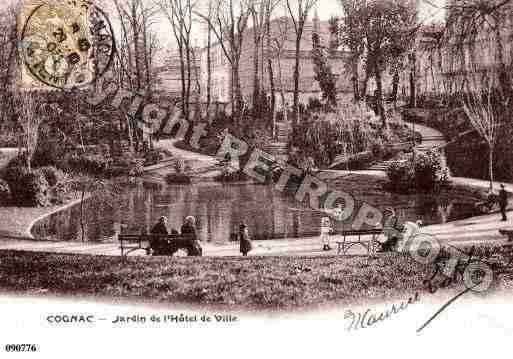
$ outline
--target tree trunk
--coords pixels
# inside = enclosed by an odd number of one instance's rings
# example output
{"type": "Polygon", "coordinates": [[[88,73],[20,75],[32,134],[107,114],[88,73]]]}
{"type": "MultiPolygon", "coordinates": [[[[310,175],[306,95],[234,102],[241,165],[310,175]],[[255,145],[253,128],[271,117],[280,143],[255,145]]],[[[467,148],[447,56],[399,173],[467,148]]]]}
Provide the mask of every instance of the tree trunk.
{"type": "Polygon", "coordinates": [[[493,191],[493,184],[494,180],[493,171],[493,156],[494,146],[489,146],[489,170],[490,186],[490,190],[493,191]]]}
{"type": "Polygon", "coordinates": [[[357,59],[353,59],[352,64],[352,74],[353,72],[352,79],[353,88],[354,100],[355,102],[359,102],[360,100],[359,85],[359,80],[358,63],[357,59]]]}
{"type": "Polygon", "coordinates": [[[375,65],[375,69],[376,91],[376,100],[375,98],[378,114],[380,116],[382,123],[382,127],[385,128],[386,126],[386,119],[383,104],[382,86],[381,71],[378,67],[379,66],[375,65]]]}
{"type": "Polygon", "coordinates": [[[234,118],[236,119],[236,123],[240,125],[242,121],[242,111],[243,101],[241,89],[238,61],[235,61],[232,69],[233,75],[234,100],[234,118]]]}
{"type": "Polygon", "coordinates": [[[293,121],[293,129],[294,137],[296,137],[298,126],[300,120],[299,105],[299,83],[300,61],[300,54],[301,38],[299,35],[296,39],[295,60],[294,74],[293,79],[294,79],[293,110],[294,114],[293,121]]]}
{"type": "Polygon", "coordinates": [[[398,91],[400,76],[399,78],[399,74],[397,68],[394,72],[393,77],[392,87],[392,91],[391,95],[393,103],[394,103],[394,107],[396,106],[398,91]]]}
{"type": "Polygon", "coordinates": [[[144,53],[145,77],[145,82],[146,94],[145,94],[149,99],[150,93],[150,86],[151,82],[150,75],[151,77],[150,65],[150,61],[148,52],[149,52],[147,40],[147,29],[148,31],[147,22],[146,16],[143,11],[143,41],[144,53]]]}
{"type": "Polygon", "coordinates": [[[84,213],[84,200],[85,196],[86,186],[87,185],[83,184],[81,193],[80,212],[80,217],[81,237],[81,241],[84,242],[85,240],[85,232],[84,213]]]}
{"type": "Polygon", "coordinates": [[[410,66],[409,85],[410,89],[409,100],[409,106],[413,108],[416,107],[416,55],[417,54],[413,53],[410,56],[410,66]]]}
{"type": "Polygon", "coordinates": [[[285,91],[284,89],[282,76],[281,59],[281,50],[278,50],[278,74],[280,86],[280,95],[282,103],[283,121],[285,123],[287,123],[288,119],[288,109],[286,105],[285,91]]]}
{"type": "Polygon", "coordinates": [[[362,84],[361,88],[361,92],[360,99],[363,99],[365,102],[367,99],[367,92],[368,82],[370,78],[370,71],[368,70],[366,70],[365,77],[362,84]]]}
{"type": "Polygon", "coordinates": [[[271,106],[272,122],[273,140],[276,136],[276,97],[274,79],[274,73],[272,65],[272,61],[269,57],[268,62],[268,67],[270,86],[271,106]]]}
{"type": "Polygon", "coordinates": [[[210,115],[211,95],[212,70],[211,57],[211,33],[212,31],[210,26],[208,26],[207,39],[207,85],[206,92],[207,90],[206,97],[206,109],[207,119],[208,123],[211,123],[210,115]]]}
{"type": "MultiPolygon", "coordinates": [[[[191,80],[192,82],[191,75],[191,50],[189,41],[187,40],[185,43],[186,58],[187,80],[186,96],[185,100],[187,108],[187,115],[186,119],[189,120],[190,114],[190,110],[189,106],[191,95],[190,97],[191,87],[191,80]]],[[[192,64],[193,67],[196,64],[192,64]]]]}
{"type": "Polygon", "coordinates": [[[134,23],[138,17],[137,15],[136,4],[134,1],[132,4],[132,27],[134,46],[135,63],[137,82],[137,90],[141,90],[141,74],[140,63],[139,38],[139,29],[136,23],[134,23]]]}
{"type": "Polygon", "coordinates": [[[253,66],[254,66],[253,71],[253,115],[255,121],[259,111],[258,107],[260,98],[260,92],[259,69],[259,40],[256,34],[257,29],[252,30],[255,32],[254,41],[253,66]]]}
{"type": "Polygon", "coordinates": [[[495,40],[496,44],[496,61],[498,65],[498,71],[499,83],[504,96],[508,98],[511,91],[511,85],[507,70],[504,61],[504,50],[500,32],[500,24],[497,20],[494,27],[495,40]]]}
{"type": "Polygon", "coordinates": [[[181,101],[182,103],[182,113],[185,119],[188,120],[188,106],[186,98],[186,77],[185,73],[186,71],[186,67],[183,50],[183,45],[179,43],[178,48],[179,48],[180,66],[181,83],[182,91],[181,101]]]}

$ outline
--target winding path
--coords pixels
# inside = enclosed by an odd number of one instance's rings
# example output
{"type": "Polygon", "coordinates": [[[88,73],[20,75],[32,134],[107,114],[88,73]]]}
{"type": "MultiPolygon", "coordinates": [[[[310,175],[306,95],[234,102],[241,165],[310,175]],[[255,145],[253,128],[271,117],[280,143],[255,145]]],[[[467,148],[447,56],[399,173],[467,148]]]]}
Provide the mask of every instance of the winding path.
{"type": "MultiPolygon", "coordinates": [[[[509,215],[508,221],[501,222],[499,213],[487,215],[441,224],[424,227],[423,231],[434,235],[442,243],[450,243],[454,245],[469,245],[483,243],[501,243],[506,241],[497,231],[501,228],[513,228],[513,215],[509,215]]],[[[27,239],[22,240],[4,233],[3,237],[0,227],[0,249],[6,249],[32,251],[97,255],[119,255],[118,243],[95,244],[75,242],[56,242],[27,239]]],[[[309,238],[259,241],[255,241],[252,255],[332,255],[333,252],[321,252],[318,238],[309,238]]],[[[216,159],[208,156],[179,149],[174,146],[175,141],[160,141],[159,147],[165,148],[172,152],[174,156],[190,161],[204,169],[208,169],[215,165],[216,159]]],[[[422,148],[427,149],[444,146],[446,142],[440,132],[425,126],[413,125],[425,140],[422,144],[422,148]]],[[[237,244],[215,245],[208,243],[202,243],[205,256],[235,256],[239,255],[237,244]]],[[[324,178],[334,178],[353,173],[386,176],[383,171],[376,170],[354,171],[342,171],[328,170],[320,174],[324,178]]],[[[489,185],[488,181],[464,178],[451,178],[455,184],[471,186],[476,188],[487,189],[489,185]]],[[[513,185],[506,184],[507,190],[513,193],[513,185]]],[[[141,252],[133,255],[143,255],[141,252]]],[[[159,171],[158,165],[154,170],[159,171]]]]}

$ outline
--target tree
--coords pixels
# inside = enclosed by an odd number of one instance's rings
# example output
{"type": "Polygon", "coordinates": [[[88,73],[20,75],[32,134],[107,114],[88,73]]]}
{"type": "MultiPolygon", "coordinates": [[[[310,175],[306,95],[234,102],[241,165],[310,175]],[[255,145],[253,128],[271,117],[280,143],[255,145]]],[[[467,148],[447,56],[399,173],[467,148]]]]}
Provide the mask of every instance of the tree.
{"type": "MultiPolygon", "coordinates": [[[[494,44],[493,53],[494,61],[497,66],[497,74],[502,93],[506,96],[511,97],[511,89],[512,79],[506,63],[505,48],[505,42],[509,41],[510,34],[503,34],[501,31],[512,28],[508,23],[512,8],[512,0],[465,0],[463,1],[453,2],[447,6],[447,18],[445,30],[445,35],[443,41],[445,45],[453,45],[456,50],[452,52],[452,56],[458,56],[460,61],[462,70],[465,68],[467,59],[466,53],[470,52],[472,57],[476,55],[476,47],[480,47],[480,43],[485,42],[491,39],[494,44]]],[[[483,59],[474,59],[470,61],[479,62],[483,59]]],[[[484,58],[489,54],[482,54],[484,58]]],[[[464,80],[461,85],[464,86],[464,80]]]]}
{"type": "Polygon", "coordinates": [[[376,86],[375,99],[377,111],[382,121],[382,126],[386,127],[386,116],[383,103],[383,91],[382,74],[391,64],[397,61],[398,54],[404,52],[406,47],[402,47],[401,44],[408,43],[410,38],[414,35],[416,27],[415,24],[416,14],[415,9],[411,7],[408,1],[383,0],[379,1],[365,2],[356,14],[364,35],[365,50],[366,52],[365,65],[367,77],[372,74],[375,80],[376,86]]]}
{"type": "Polygon", "coordinates": [[[288,11],[293,23],[293,27],[295,34],[295,63],[293,80],[294,78],[294,91],[293,110],[294,114],[293,123],[293,132],[295,137],[300,117],[299,108],[299,85],[300,71],[301,49],[301,42],[305,26],[309,13],[317,2],[317,0],[286,0],[286,4],[288,11]]]}
{"type": "Polygon", "coordinates": [[[314,65],[315,79],[318,82],[321,89],[323,98],[326,102],[327,108],[335,108],[337,104],[336,91],[336,79],[332,72],[331,67],[328,62],[325,49],[321,44],[319,34],[313,33],[312,37],[313,47],[312,56],[314,65]]]}
{"type": "Polygon", "coordinates": [[[144,90],[149,91],[154,80],[152,68],[150,68],[151,60],[155,55],[156,45],[156,39],[155,34],[151,32],[150,27],[155,23],[157,12],[155,6],[147,6],[143,0],[128,0],[122,3],[118,0],[112,0],[115,7],[120,25],[119,31],[121,32],[121,45],[117,49],[117,53],[120,67],[123,72],[123,79],[126,79],[128,88],[135,91],[139,91],[144,90]]]}
{"type": "MultiPolygon", "coordinates": [[[[270,19],[273,11],[280,0],[261,0],[257,1],[251,0],[246,0],[251,14],[252,27],[254,51],[253,58],[253,115],[256,120],[258,115],[262,113],[262,107],[261,109],[262,99],[265,94],[263,90],[264,58],[265,53],[264,48],[264,39],[269,39],[268,33],[270,30],[270,19]]],[[[269,70],[272,72],[272,62],[269,70]]]]}
{"type": "Polygon", "coordinates": [[[191,34],[196,3],[189,0],[161,0],[159,6],[171,25],[176,43],[178,47],[180,62],[180,66],[182,93],[182,109],[185,120],[188,120],[190,111],[189,106],[191,96],[192,78],[195,74],[196,67],[196,63],[191,40],[191,34]]]}
{"type": "MultiPolygon", "coordinates": [[[[286,45],[287,41],[289,41],[288,37],[289,29],[289,20],[281,18],[277,20],[277,30],[274,34],[270,34],[271,42],[270,48],[271,48],[276,56],[278,68],[278,85],[281,99],[283,119],[285,123],[287,123],[288,109],[286,105],[285,89],[283,81],[282,60],[282,55],[286,45]]],[[[275,135],[275,129],[276,125],[273,120],[273,138],[275,135]]]]}
{"type": "Polygon", "coordinates": [[[95,205],[106,205],[112,208],[120,201],[120,199],[126,188],[123,184],[127,179],[119,179],[116,181],[108,180],[98,177],[78,172],[70,176],[66,184],[69,188],[77,193],[80,198],[80,238],[83,243],[86,239],[86,228],[87,220],[86,211],[87,199],[94,196],[95,205]]]}
{"type": "Polygon", "coordinates": [[[235,120],[240,123],[243,112],[243,101],[240,78],[240,60],[242,52],[244,37],[248,24],[251,13],[248,2],[241,0],[214,0],[216,2],[210,17],[197,11],[196,14],[206,21],[217,39],[222,50],[231,67],[231,103],[235,120]]]}
{"type": "Polygon", "coordinates": [[[493,190],[493,154],[497,137],[497,128],[499,124],[499,120],[500,113],[507,110],[510,99],[503,95],[501,91],[496,89],[493,84],[495,78],[492,71],[477,72],[474,67],[467,77],[466,84],[467,93],[463,98],[463,109],[473,127],[487,143],[489,152],[489,168],[490,190],[493,190]]]}
{"type": "MultiPolygon", "coordinates": [[[[332,27],[336,31],[335,35],[342,45],[349,50],[349,56],[343,58],[346,67],[350,69],[354,99],[357,103],[360,100],[359,69],[361,58],[364,52],[364,34],[362,28],[362,23],[359,18],[359,13],[360,9],[358,0],[340,0],[343,10],[343,15],[341,23],[339,27],[332,27]]],[[[362,96],[366,96],[364,92],[362,96]]]]}
{"type": "MultiPolygon", "coordinates": [[[[151,28],[157,22],[158,8],[154,5],[149,5],[143,0],[129,0],[125,1],[111,0],[120,26],[115,27],[119,32],[120,46],[117,46],[116,57],[113,69],[118,81],[118,86],[140,93],[144,93],[145,99],[151,101],[153,89],[157,81],[155,65],[153,60],[160,49],[156,34],[151,28]]],[[[143,132],[138,129],[136,117],[141,116],[140,110],[134,114],[129,113],[123,109],[121,111],[124,122],[120,127],[124,132],[131,148],[138,150],[143,140],[143,132]]]]}
{"type": "Polygon", "coordinates": [[[14,4],[0,11],[0,46],[2,50],[0,54],[0,92],[1,90],[0,99],[2,102],[0,109],[0,118],[5,118],[10,109],[6,106],[10,103],[9,98],[11,95],[11,89],[14,82],[16,72],[12,70],[15,68],[17,59],[19,58],[17,45],[18,37],[16,29],[16,8],[14,4]]]}
{"type": "Polygon", "coordinates": [[[41,124],[45,121],[51,119],[55,114],[55,109],[54,105],[49,104],[44,93],[36,93],[35,91],[23,90],[14,94],[13,99],[18,123],[21,130],[20,140],[18,146],[20,151],[23,155],[26,167],[31,171],[31,162],[38,145],[41,124]]]}
{"type": "MultiPolygon", "coordinates": [[[[212,42],[212,31],[211,27],[207,24],[207,37],[206,50],[207,72],[206,95],[206,112],[207,120],[210,124],[211,120],[210,115],[210,107],[212,100],[212,94],[211,90],[212,84],[212,54],[211,50],[212,42]]],[[[213,9],[213,0],[208,0],[208,8],[207,15],[209,19],[212,15],[213,9]]]]}

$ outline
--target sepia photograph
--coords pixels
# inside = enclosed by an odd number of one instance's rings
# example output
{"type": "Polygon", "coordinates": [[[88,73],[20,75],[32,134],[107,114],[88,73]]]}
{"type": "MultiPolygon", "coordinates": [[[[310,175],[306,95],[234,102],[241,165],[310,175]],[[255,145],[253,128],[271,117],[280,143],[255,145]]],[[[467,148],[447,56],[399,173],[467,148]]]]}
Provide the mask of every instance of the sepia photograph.
{"type": "Polygon", "coordinates": [[[0,278],[0,357],[19,352],[42,358],[130,355],[247,356],[313,356],[408,357],[509,355],[507,345],[513,334],[513,145],[513,0],[3,0],[0,6],[0,278]]]}

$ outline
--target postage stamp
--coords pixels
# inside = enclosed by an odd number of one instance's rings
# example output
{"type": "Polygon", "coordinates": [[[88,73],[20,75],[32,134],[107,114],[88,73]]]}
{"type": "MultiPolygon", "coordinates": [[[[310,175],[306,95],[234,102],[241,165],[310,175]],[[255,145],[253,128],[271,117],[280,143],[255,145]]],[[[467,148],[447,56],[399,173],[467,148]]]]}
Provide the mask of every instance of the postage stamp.
{"type": "Polygon", "coordinates": [[[99,15],[104,19],[98,19],[99,9],[88,1],[81,0],[33,1],[23,4],[19,10],[17,22],[17,29],[20,40],[21,69],[18,83],[21,88],[40,89],[69,89],[83,86],[91,83],[110,63],[114,48],[114,42],[112,34],[112,27],[105,16],[99,15]],[[102,53],[105,59],[100,58],[102,53]],[[107,33],[102,35],[102,30],[107,33]]]}

